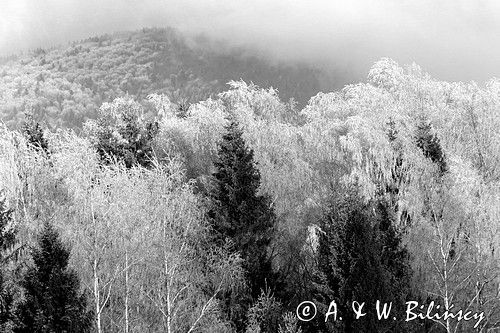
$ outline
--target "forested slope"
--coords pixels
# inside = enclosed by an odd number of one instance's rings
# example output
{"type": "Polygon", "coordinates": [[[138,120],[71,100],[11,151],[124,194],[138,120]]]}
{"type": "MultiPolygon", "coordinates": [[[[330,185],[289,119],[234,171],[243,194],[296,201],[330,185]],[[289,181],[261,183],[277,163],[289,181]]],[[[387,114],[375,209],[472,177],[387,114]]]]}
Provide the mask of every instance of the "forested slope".
{"type": "Polygon", "coordinates": [[[0,117],[10,126],[17,126],[23,118],[23,111],[32,112],[37,120],[45,121],[51,127],[80,127],[84,119],[94,117],[101,104],[127,94],[140,102],[150,93],[165,94],[182,109],[186,109],[191,103],[199,101],[227,89],[227,81],[241,79],[265,87],[275,87],[286,101],[292,97],[303,106],[310,97],[323,88],[325,78],[319,71],[304,65],[285,65],[273,64],[242,49],[237,50],[229,48],[203,38],[187,39],[173,29],[144,29],[140,31],[119,33],[90,38],[64,47],[48,50],[38,49],[24,55],[4,60],[5,64],[0,67],[0,117]]]}
{"type": "Polygon", "coordinates": [[[81,134],[67,129],[49,131],[32,122],[19,131],[0,126],[0,257],[3,263],[0,273],[0,328],[6,332],[61,331],[89,332],[278,332],[282,333],[377,332],[486,332],[500,328],[499,282],[500,208],[500,80],[493,79],[483,87],[473,83],[442,82],[432,78],[416,65],[402,66],[387,58],[374,63],[365,81],[334,92],[316,94],[300,112],[281,100],[277,92],[240,81],[232,82],[229,89],[212,98],[192,105],[182,114],[168,96],[151,95],[147,107],[129,97],[102,104],[95,119],[87,121],[81,134]],[[313,321],[300,322],[295,308],[303,301],[313,301],[319,311],[313,321]],[[434,314],[446,311],[478,314],[469,320],[446,317],[425,318],[427,308],[434,314]],[[377,320],[375,309],[376,300],[393,304],[389,320],[377,320]],[[416,302],[422,319],[405,320],[406,302],[416,302]],[[324,319],[331,301],[335,301],[343,320],[324,319]],[[356,319],[351,309],[352,302],[366,302],[366,316],[356,319]],[[157,110],[155,120],[145,117],[148,107],[157,110]],[[67,282],[64,289],[53,286],[58,280],[67,282]],[[57,309],[72,308],[68,315],[57,309]]]}

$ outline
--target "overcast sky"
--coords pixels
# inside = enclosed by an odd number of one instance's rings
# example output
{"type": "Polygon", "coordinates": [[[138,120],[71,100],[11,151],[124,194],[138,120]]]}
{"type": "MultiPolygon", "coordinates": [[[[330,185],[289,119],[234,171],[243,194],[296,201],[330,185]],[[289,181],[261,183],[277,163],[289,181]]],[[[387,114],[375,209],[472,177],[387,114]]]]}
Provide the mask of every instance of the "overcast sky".
{"type": "Polygon", "coordinates": [[[118,30],[132,30],[147,26],[172,26],[189,33],[203,33],[239,46],[247,44],[280,60],[303,60],[330,66],[338,70],[350,72],[364,79],[372,63],[382,57],[390,57],[402,64],[415,62],[439,79],[483,82],[492,77],[500,77],[500,1],[494,0],[272,0],[48,0],[0,0],[0,54],[5,55],[25,49],[54,45],[118,30]]]}

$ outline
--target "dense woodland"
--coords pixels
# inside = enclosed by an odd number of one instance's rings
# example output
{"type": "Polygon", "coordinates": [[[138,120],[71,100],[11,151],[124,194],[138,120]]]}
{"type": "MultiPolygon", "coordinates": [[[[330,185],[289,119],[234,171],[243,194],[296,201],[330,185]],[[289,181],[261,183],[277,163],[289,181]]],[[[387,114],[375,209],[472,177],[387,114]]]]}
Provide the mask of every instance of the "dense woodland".
{"type": "Polygon", "coordinates": [[[244,49],[235,49],[201,36],[194,38],[186,38],[173,29],[144,29],[136,32],[126,32],[100,36],[73,43],[69,46],[50,50],[36,49],[24,55],[9,57],[0,62],[0,114],[4,122],[10,126],[19,126],[22,122],[22,113],[28,109],[38,121],[44,121],[49,128],[67,127],[80,128],[85,120],[94,117],[101,104],[119,97],[129,96],[142,103],[150,93],[166,94],[171,101],[187,109],[191,103],[203,100],[227,89],[227,82],[240,79],[265,87],[273,87],[279,90],[282,97],[287,101],[292,97],[303,107],[311,96],[332,86],[332,80],[321,71],[306,65],[284,65],[271,62],[244,49]]]}
{"type": "MultiPolygon", "coordinates": [[[[474,83],[451,83],[434,80],[416,65],[402,67],[389,59],[383,59],[372,66],[365,83],[351,84],[336,92],[316,94],[302,107],[279,97],[276,90],[234,80],[224,92],[209,79],[183,82],[199,96],[183,106],[174,98],[175,80],[168,77],[168,70],[186,55],[173,54],[169,61],[152,68],[146,41],[166,32],[147,31],[148,39],[129,33],[118,39],[92,39],[74,46],[71,51],[42,51],[37,56],[2,69],[2,108],[6,123],[0,129],[0,218],[1,300],[0,324],[2,332],[282,332],[485,332],[500,325],[499,272],[500,160],[500,81],[494,79],[482,87],[474,83]],[[474,330],[475,321],[437,320],[404,321],[404,303],[409,300],[484,313],[485,317],[474,330]],[[376,300],[392,302],[397,320],[376,320],[374,311],[357,321],[347,309],[355,299],[373,307],[376,300]],[[299,322],[295,313],[296,306],[304,300],[315,301],[319,314],[313,321],[299,322]],[[324,315],[332,299],[338,303],[344,320],[325,322],[324,315]],[[81,131],[56,126],[76,126],[83,121],[81,131]],[[114,51],[121,63],[110,63],[114,51]],[[42,112],[49,126],[39,121],[42,112]],[[162,77],[152,84],[152,74],[162,77]]],[[[297,93],[303,98],[314,85],[297,93]]],[[[288,93],[300,91],[299,81],[288,93]]]]}

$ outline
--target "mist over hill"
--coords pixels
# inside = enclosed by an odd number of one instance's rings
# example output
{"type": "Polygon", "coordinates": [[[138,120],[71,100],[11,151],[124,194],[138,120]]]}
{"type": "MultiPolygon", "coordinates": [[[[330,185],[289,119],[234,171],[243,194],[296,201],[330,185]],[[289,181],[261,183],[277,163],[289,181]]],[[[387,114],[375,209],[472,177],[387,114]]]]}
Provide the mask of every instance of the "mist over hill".
{"type": "Polygon", "coordinates": [[[22,55],[3,58],[0,68],[0,116],[7,125],[15,127],[22,121],[24,112],[31,112],[37,120],[44,122],[50,127],[80,127],[85,119],[94,117],[101,104],[121,96],[128,95],[141,102],[151,93],[165,94],[181,108],[187,108],[190,104],[212,97],[227,89],[227,82],[240,79],[264,87],[272,87],[278,90],[281,98],[286,101],[293,97],[300,107],[305,105],[309,98],[322,90],[332,90],[338,87],[330,76],[323,71],[305,64],[295,63],[279,64],[243,48],[235,48],[205,37],[187,38],[177,31],[169,28],[145,28],[138,31],[101,35],[74,42],[64,47],[45,49],[39,48],[22,55]]]}
{"type": "Polygon", "coordinates": [[[320,64],[336,70],[340,68],[349,72],[350,82],[357,82],[364,79],[367,72],[373,63],[383,57],[389,57],[400,63],[416,63],[427,69],[432,76],[447,81],[470,81],[484,82],[493,76],[499,77],[500,46],[500,2],[493,0],[385,0],[378,1],[362,0],[273,0],[254,0],[250,2],[241,0],[140,0],[89,0],[85,1],[67,0],[0,0],[0,56],[38,47],[49,47],[96,35],[118,31],[140,29],[146,26],[173,27],[186,34],[194,35],[204,33],[214,39],[227,41],[231,46],[242,46],[256,50],[271,58],[289,61],[301,60],[309,64],[320,64]]]}
{"type": "Polygon", "coordinates": [[[491,332],[500,330],[500,78],[500,6],[490,0],[320,0],[316,1],[160,0],[10,0],[0,1],[0,333],[42,332],[105,333],[139,332],[284,333],[445,333],[491,332]]]}

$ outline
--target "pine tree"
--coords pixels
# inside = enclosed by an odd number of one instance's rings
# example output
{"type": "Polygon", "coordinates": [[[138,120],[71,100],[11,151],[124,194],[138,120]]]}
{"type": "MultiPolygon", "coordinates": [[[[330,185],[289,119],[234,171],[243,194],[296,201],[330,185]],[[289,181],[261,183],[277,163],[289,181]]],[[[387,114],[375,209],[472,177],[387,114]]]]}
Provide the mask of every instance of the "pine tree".
{"type": "Polygon", "coordinates": [[[62,243],[57,232],[51,225],[47,223],[38,238],[38,247],[32,250],[34,266],[28,269],[21,284],[25,291],[25,300],[19,307],[17,312],[18,322],[15,332],[23,333],[34,332],[89,332],[91,325],[91,315],[87,308],[86,296],[80,294],[78,277],[74,271],[68,268],[69,252],[62,243]]]}
{"type": "Polygon", "coordinates": [[[233,246],[233,250],[239,252],[244,260],[243,266],[250,291],[248,297],[240,295],[232,295],[233,300],[226,305],[233,321],[240,330],[244,327],[244,317],[251,301],[257,299],[262,289],[275,287],[276,277],[272,270],[271,260],[268,254],[268,248],[273,238],[275,215],[267,196],[258,195],[258,189],[260,185],[260,175],[253,162],[253,151],[247,148],[237,123],[233,121],[229,125],[220,145],[211,191],[209,195],[211,208],[208,214],[215,232],[216,241],[222,243],[229,240],[233,246]]]}
{"type": "Polygon", "coordinates": [[[5,255],[5,252],[13,247],[16,241],[16,233],[14,228],[13,230],[9,224],[12,219],[12,210],[8,208],[5,201],[7,201],[2,190],[0,193],[0,260],[1,264],[0,271],[0,329],[4,329],[5,324],[13,319],[12,313],[11,312],[14,300],[13,291],[5,287],[5,267],[10,258],[5,255]]]}

